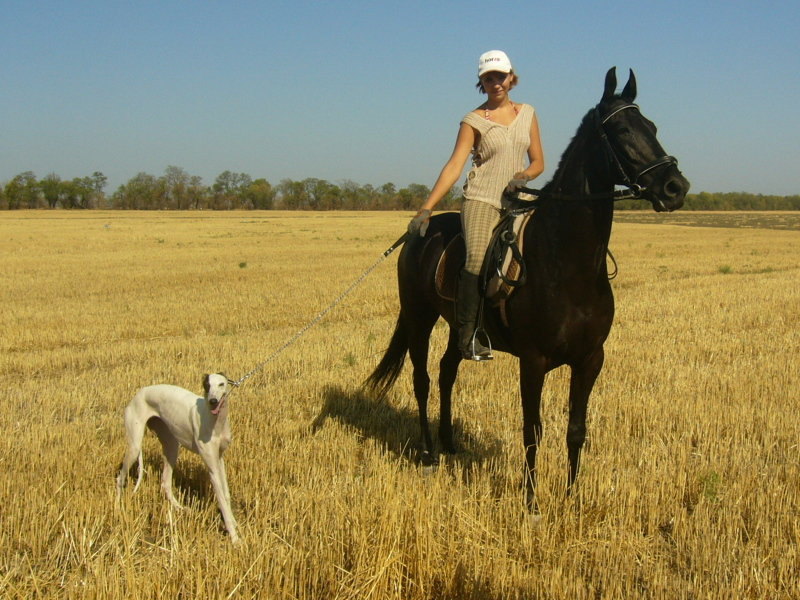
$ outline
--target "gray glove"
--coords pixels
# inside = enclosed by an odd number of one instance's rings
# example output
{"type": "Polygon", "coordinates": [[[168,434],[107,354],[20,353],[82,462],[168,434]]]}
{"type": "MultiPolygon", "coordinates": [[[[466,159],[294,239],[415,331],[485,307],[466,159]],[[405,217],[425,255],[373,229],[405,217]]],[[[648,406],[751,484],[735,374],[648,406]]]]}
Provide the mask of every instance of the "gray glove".
{"type": "Polygon", "coordinates": [[[408,226],[408,232],[411,236],[417,234],[424,237],[428,227],[430,218],[432,211],[427,209],[421,209],[411,221],[408,226]]]}
{"type": "Polygon", "coordinates": [[[512,178],[509,182],[506,188],[506,193],[512,194],[520,188],[524,187],[528,184],[528,180],[524,178],[512,178]]]}

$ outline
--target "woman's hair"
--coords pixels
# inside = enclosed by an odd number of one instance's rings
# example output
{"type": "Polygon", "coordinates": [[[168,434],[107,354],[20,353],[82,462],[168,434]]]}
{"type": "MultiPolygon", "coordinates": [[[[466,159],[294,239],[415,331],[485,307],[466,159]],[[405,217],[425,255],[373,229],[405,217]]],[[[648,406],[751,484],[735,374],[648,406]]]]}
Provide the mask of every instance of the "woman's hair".
{"type": "MultiPolygon", "coordinates": [[[[512,77],[510,89],[514,88],[518,83],[519,79],[515,72],[514,73],[513,68],[509,73],[512,77]]],[[[480,77],[475,87],[479,93],[486,94],[485,90],[481,81],[480,77]]]]}

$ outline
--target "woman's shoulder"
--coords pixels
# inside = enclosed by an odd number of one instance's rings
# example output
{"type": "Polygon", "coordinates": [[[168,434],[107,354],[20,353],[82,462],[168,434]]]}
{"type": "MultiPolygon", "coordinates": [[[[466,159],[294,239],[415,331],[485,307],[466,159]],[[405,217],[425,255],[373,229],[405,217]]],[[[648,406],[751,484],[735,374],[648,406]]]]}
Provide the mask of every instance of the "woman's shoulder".
{"type": "Polygon", "coordinates": [[[480,106],[468,112],[462,119],[462,122],[467,122],[467,120],[484,119],[483,114],[484,116],[484,107],[480,106]]]}
{"type": "Polygon", "coordinates": [[[471,126],[479,132],[484,130],[491,126],[491,122],[486,120],[483,115],[484,113],[480,107],[469,112],[461,118],[461,122],[471,126]]]}

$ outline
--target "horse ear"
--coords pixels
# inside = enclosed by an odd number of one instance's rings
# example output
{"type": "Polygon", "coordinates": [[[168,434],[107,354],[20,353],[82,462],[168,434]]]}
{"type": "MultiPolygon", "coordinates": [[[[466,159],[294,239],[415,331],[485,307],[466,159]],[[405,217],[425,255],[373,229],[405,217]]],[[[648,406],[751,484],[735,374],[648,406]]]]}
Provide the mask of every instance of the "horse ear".
{"type": "Polygon", "coordinates": [[[629,79],[622,92],[621,96],[626,102],[632,103],[634,100],[637,94],[636,78],[632,69],[630,69],[629,74],[629,79]]]}
{"type": "Polygon", "coordinates": [[[603,96],[602,101],[609,100],[613,97],[616,90],[617,81],[616,78],[616,72],[615,74],[616,67],[611,67],[608,71],[606,75],[605,82],[605,87],[603,96]]]}

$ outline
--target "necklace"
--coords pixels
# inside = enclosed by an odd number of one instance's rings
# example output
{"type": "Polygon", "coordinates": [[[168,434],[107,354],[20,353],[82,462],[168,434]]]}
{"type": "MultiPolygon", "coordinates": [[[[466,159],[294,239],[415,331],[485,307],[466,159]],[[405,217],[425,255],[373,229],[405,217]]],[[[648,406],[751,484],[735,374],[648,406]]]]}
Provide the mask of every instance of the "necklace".
{"type": "MultiPolygon", "coordinates": [[[[488,105],[485,108],[484,112],[484,116],[486,120],[491,120],[491,117],[490,117],[488,105]]],[[[511,100],[510,103],[515,113],[515,117],[518,114],[519,110],[517,106],[511,100]]]]}

